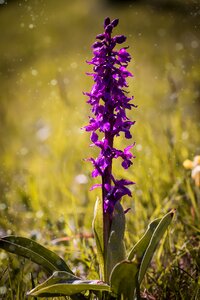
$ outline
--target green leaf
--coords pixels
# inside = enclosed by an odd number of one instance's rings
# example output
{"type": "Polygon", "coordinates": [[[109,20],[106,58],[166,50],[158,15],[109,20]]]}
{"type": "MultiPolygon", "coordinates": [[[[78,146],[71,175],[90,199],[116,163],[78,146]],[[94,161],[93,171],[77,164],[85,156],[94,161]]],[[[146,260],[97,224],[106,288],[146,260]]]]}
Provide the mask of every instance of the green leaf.
{"type": "Polygon", "coordinates": [[[32,240],[27,238],[16,236],[5,236],[7,237],[0,238],[0,248],[1,248],[7,251],[24,257],[34,262],[39,265],[40,265],[46,270],[51,273],[56,270],[65,271],[69,273],[74,274],[73,273],[69,268],[63,259],[58,256],[58,255],[32,240]]]}
{"type": "Polygon", "coordinates": [[[104,248],[103,229],[103,209],[102,200],[98,198],[97,199],[95,204],[94,213],[94,217],[92,225],[93,230],[97,248],[97,255],[100,268],[101,278],[103,278],[104,274],[104,248]]]}
{"type": "Polygon", "coordinates": [[[172,220],[175,210],[173,210],[168,213],[162,218],[154,231],[154,232],[147,248],[143,257],[140,267],[139,276],[138,275],[139,281],[139,285],[143,279],[149,265],[153,256],[157,246],[159,242],[163,236],[168,227],[172,220]]]}
{"type": "Polygon", "coordinates": [[[86,291],[94,291],[92,292],[101,291],[105,291],[110,292],[110,288],[108,285],[97,280],[73,280],[75,281],[70,281],[65,283],[53,284],[48,286],[42,287],[39,290],[38,287],[37,287],[29,292],[28,295],[34,297],[34,296],[41,297],[46,297],[65,296],[69,296],[77,294],[86,291]]]}
{"type": "Polygon", "coordinates": [[[122,298],[119,296],[123,296],[122,300],[132,300],[134,296],[137,282],[137,277],[139,269],[139,267],[137,263],[133,261],[130,261],[126,260],[117,264],[113,269],[110,278],[110,282],[111,290],[117,297],[118,295],[120,300],[122,298]]]}
{"type": "Polygon", "coordinates": [[[114,209],[113,215],[111,229],[110,235],[107,248],[107,271],[108,277],[109,277],[112,270],[115,265],[120,262],[124,260],[125,260],[126,251],[124,242],[125,222],[125,216],[124,211],[120,203],[118,201],[115,206],[115,211],[114,209]]]}
{"type": "Polygon", "coordinates": [[[47,280],[42,283],[38,285],[33,289],[34,291],[35,292],[46,287],[56,284],[65,283],[71,283],[75,281],[80,280],[80,278],[70,273],[63,271],[55,271],[52,276],[50,276],[47,280]]]}
{"type": "Polygon", "coordinates": [[[157,219],[156,219],[149,224],[147,229],[146,231],[142,237],[135,245],[131,250],[128,256],[128,260],[133,260],[134,258],[140,263],[143,256],[155,230],[161,219],[161,218],[157,219]]]}

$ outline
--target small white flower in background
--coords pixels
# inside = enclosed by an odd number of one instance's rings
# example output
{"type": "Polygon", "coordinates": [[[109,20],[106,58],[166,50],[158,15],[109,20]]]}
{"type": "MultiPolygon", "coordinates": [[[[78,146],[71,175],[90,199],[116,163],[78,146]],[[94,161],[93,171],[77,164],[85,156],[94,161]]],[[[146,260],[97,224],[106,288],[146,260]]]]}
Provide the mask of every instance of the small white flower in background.
{"type": "Polygon", "coordinates": [[[75,181],[79,184],[87,184],[88,183],[88,179],[86,175],[82,174],[80,174],[75,177],[75,181]]]}
{"type": "Polygon", "coordinates": [[[58,82],[57,81],[56,79],[52,79],[50,82],[50,83],[52,86],[56,86],[58,82]]]}
{"type": "Polygon", "coordinates": [[[200,187],[200,155],[196,155],[198,156],[195,156],[193,161],[192,161],[188,159],[183,162],[183,165],[185,169],[190,169],[192,170],[191,175],[192,179],[195,181],[195,185],[199,187],[200,187]]]}
{"type": "Polygon", "coordinates": [[[43,141],[41,142],[45,141],[50,137],[51,133],[51,128],[46,124],[45,123],[42,127],[37,130],[36,135],[38,139],[38,140],[43,141]]]}

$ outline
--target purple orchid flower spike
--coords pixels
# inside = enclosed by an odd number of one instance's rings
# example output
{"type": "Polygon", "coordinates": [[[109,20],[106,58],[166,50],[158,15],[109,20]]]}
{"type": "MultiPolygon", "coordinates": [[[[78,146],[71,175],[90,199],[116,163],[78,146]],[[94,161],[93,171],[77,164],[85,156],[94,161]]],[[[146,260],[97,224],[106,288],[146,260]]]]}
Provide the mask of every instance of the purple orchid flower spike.
{"type": "Polygon", "coordinates": [[[91,140],[93,144],[97,146],[100,150],[99,157],[90,159],[94,167],[92,177],[101,176],[102,182],[103,209],[105,214],[108,213],[112,220],[112,214],[116,203],[120,200],[122,196],[127,195],[131,196],[131,190],[126,186],[134,183],[123,179],[115,180],[112,174],[112,160],[120,157],[122,160],[122,167],[126,169],[131,166],[133,156],[130,150],[134,145],[129,146],[122,150],[114,149],[114,138],[123,133],[128,140],[132,137],[130,131],[131,127],[135,122],[129,120],[125,111],[130,109],[136,105],[130,103],[133,97],[128,97],[127,93],[124,89],[128,87],[127,78],[133,75],[126,69],[131,59],[131,55],[127,52],[127,47],[123,47],[118,50],[114,50],[115,46],[124,43],[127,38],[123,35],[119,35],[112,37],[113,28],[118,25],[119,21],[117,18],[111,22],[109,17],[104,20],[104,32],[96,36],[97,40],[93,45],[93,49],[94,57],[87,63],[93,65],[93,73],[87,74],[93,76],[94,84],[90,93],[85,93],[88,97],[88,102],[92,107],[93,117],[90,117],[89,123],[84,129],[91,132],[91,140]]]}
{"type": "MultiPolygon", "coordinates": [[[[112,37],[113,28],[117,26],[119,22],[118,18],[112,21],[107,17],[104,22],[104,32],[96,36],[97,41],[93,45],[93,58],[87,63],[93,65],[93,72],[88,74],[94,78],[94,84],[90,92],[85,94],[88,98],[88,102],[91,106],[91,111],[93,115],[89,118],[89,123],[85,128],[86,131],[91,132],[90,138],[93,146],[99,147],[99,157],[87,159],[93,164],[94,168],[92,172],[93,177],[101,176],[102,184],[95,184],[90,190],[100,186],[102,190],[103,247],[104,267],[104,279],[108,282],[109,272],[107,263],[108,255],[108,244],[115,212],[115,208],[120,209],[118,204],[124,195],[132,196],[129,186],[135,183],[124,179],[116,179],[112,173],[112,164],[114,159],[121,158],[121,164],[124,169],[128,169],[132,164],[133,155],[130,151],[135,144],[131,144],[123,150],[114,148],[114,139],[122,134],[128,139],[132,138],[130,130],[132,125],[136,122],[129,120],[126,112],[136,105],[131,103],[132,97],[128,97],[128,93],[125,89],[128,87],[127,78],[133,75],[126,69],[131,59],[131,55],[127,52],[127,47],[120,47],[120,45],[126,41],[125,35],[119,35],[112,37]],[[117,44],[120,49],[115,51],[117,44]]],[[[126,209],[125,213],[130,209],[126,209]]]]}

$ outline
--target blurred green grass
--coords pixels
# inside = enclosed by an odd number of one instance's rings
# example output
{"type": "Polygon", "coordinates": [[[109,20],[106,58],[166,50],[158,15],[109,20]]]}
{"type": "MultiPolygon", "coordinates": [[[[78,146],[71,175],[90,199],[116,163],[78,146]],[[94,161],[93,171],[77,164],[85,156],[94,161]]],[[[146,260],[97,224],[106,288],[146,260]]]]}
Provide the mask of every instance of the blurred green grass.
{"type": "MultiPolygon", "coordinates": [[[[158,9],[154,6],[136,3],[132,3],[121,6],[110,5],[105,1],[92,0],[82,1],[47,1],[12,1],[0,6],[0,24],[1,32],[0,55],[0,167],[0,227],[1,235],[12,233],[32,237],[48,245],[69,259],[71,249],[76,249],[72,256],[76,266],[83,268],[84,275],[95,276],[96,264],[94,256],[95,251],[93,240],[70,240],[66,243],[52,246],[51,240],[67,236],[72,237],[85,233],[90,235],[94,201],[100,191],[89,192],[90,186],[95,182],[90,175],[92,166],[83,159],[94,155],[94,150],[89,147],[89,135],[80,129],[87,123],[89,109],[82,91],[89,91],[93,82],[84,73],[91,70],[85,61],[92,57],[91,46],[97,33],[101,33],[103,19],[107,16],[120,19],[120,25],[116,33],[125,33],[133,60],[128,68],[134,73],[134,79],[129,80],[129,90],[135,97],[134,103],[139,107],[130,113],[130,118],[137,121],[133,129],[133,139],[136,143],[134,152],[136,158],[130,171],[126,172],[115,166],[114,171],[120,177],[125,177],[136,182],[133,191],[133,199],[123,198],[124,208],[132,207],[127,216],[127,234],[126,238],[128,247],[142,235],[149,221],[161,215],[171,208],[177,208],[177,217],[168,236],[160,247],[145,284],[150,293],[155,294],[158,299],[189,299],[179,298],[188,281],[188,293],[196,291],[198,286],[196,280],[199,270],[198,248],[199,244],[199,210],[200,200],[199,189],[195,187],[189,172],[184,170],[182,164],[184,160],[200,153],[199,133],[200,127],[200,81],[198,9],[190,10],[191,2],[186,3],[188,9],[183,12],[158,9]],[[183,269],[194,278],[190,284],[188,277],[181,281],[182,272],[180,268],[180,261],[183,265],[183,269]],[[177,298],[169,298],[177,294],[177,298]]],[[[21,270],[15,264],[9,256],[11,270],[21,270]]],[[[0,267],[3,271],[5,258],[3,253],[0,267]]],[[[121,138],[116,142],[123,147],[125,139],[121,138]]],[[[13,284],[13,290],[17,287],[13,284]]]]}

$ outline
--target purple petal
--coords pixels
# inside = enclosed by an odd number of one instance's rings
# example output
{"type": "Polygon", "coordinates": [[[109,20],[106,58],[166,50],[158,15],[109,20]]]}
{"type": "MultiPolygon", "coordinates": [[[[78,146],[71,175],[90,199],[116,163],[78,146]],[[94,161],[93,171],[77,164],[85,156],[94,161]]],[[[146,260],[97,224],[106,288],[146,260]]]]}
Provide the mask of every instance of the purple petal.
{"type": "Polygon", "coordinates": [[[94,132],[93,131],[90,138],[93,143],[97,142],[98,138],[98,135],[94,132]]]}
{"type": "Polygon", "coordinates": [[[124,160],[122,163],[122,165],[124,169],[128,169],[132,163],[132,162],[128,160],[124,160]]]}
{"type": "Polygon", "coordinates": [[[106,190],[106,191],[110,191],[111,189],[111,185],[107,183],[105,184],[104,185],[104,186],[106,190]]]}
{"type": "Polygon", "coordinates": [[[90,188],[90,192],[91,191],[99,187],[102,187],[102,184],[96,184],[94,185],[90,188]]]}
{"type": "Polygon", "coordinates": [[[97,169],[94,169],[92,172],[92,177],[97,177],[99,174],[100,176],[100,174],[97,169]]]}
{"type": "Polygon", "coordinates": [[[103,131],[109,131],[110,129],[110,124],[111,123],[107,122],[103,124],[101,128],[102,128],[103,131]]]}

